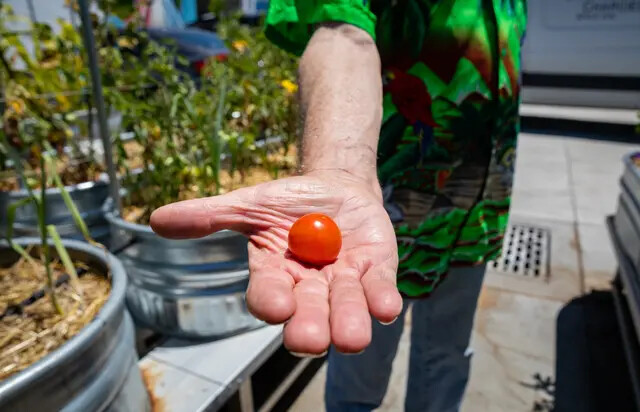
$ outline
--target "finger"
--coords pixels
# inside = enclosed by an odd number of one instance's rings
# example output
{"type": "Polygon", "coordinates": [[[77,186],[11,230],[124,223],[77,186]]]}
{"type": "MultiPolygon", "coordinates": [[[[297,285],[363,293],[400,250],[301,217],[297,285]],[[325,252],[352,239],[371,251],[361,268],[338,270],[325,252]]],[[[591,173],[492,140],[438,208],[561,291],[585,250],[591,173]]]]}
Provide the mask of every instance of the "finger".
{"type": "Polygon", "coordinates": [[[371,317],[369,313],[362,285],[357,277],[349,276],[337,276],[330,286],[330,322],[332,342],[338,351],[345,353],[358,353],[365,349],[371,341],[371,317]]]}
{"type": "Polygon", "coordinates": [[[377,265],[370,268],[363,276],[361,280],[365,295],[371,315],[383,323],[388,323],[392,322],[398,317],[402,310],[403,302],[396,285],[396,270],[385,265],[377,265]]]}
{"type": "Polygon", "coordinates": [[[250,279],[246,297],[247,305],[250,312],[259,319],[271,324],[276,324],[285,322],[294,314],[296,307],[296,303],[293,289],[295,284],[293,279],[288,272],[273,265],[255,264],[252,263],[250,269],[250,279]]]}
{"type": "Polygon", "coordinates": [[[153,212],[150,219],[150,224],[153,230],[159,235],[167,238],[178,239],[202,237],[223,229],[230,229],[238,231],[244,231],[245,216],[242,212],[244,203],[242,199],[246,197],[246,191],[251,189],[242,189],[228,194],[178,202],[161,207],[153,212]]]}
{"type": "Polygon", "coordinates": [[[327,284],[318,279],[308,278],[297,283],[294,289],[296,300],[296,311],[284,329],[284,345],[289,351],[300,354],[322,354],[326,352],[330,343],[328,288],[327,284]]]}

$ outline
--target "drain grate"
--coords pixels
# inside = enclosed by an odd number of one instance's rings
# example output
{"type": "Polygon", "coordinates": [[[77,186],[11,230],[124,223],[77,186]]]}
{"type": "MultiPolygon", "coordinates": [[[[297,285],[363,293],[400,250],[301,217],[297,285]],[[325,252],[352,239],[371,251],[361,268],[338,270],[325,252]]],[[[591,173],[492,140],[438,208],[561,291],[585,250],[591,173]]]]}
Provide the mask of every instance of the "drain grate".
{"type": "Polygon", "coordinates": [[[513,275],[520,275],[528,277],[544,279],[548,278],[549,274],[549,256],[551,235],[549,229],[520,224],[509,225],[505,234],[502,252],[500,257],[488,263],[489,268],[492,268],[496,272],[513,275]]]}

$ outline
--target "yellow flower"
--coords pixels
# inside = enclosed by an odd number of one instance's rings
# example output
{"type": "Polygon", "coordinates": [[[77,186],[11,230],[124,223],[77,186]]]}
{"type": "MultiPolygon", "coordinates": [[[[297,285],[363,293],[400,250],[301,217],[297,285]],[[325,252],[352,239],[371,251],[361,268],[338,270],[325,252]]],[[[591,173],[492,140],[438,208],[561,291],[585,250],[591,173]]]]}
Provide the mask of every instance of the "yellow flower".
{"type": "Polygon", "coordinates": [[[24,103],[20,100],[14,100],[10,102],[10,105],[12,109],[17,115],[21,115],[24,113],[25,107],[24,103]]]}
{"type": "Polygon", "coordinates": [[[60,106],[60,110],[63,111],[68,111],[71,107],[71,103],[67,97],[62,94],[58,94],[54,97],[60,106]]]}
{"type": "Polygon", "coordinates": [[[297,84],[287,79],[282,81],[281,80],[280,85],[289,93],[295,93],[298,89],[298,88],[297,84]]]}
{"type": "Polygon", "coordinates": [[[232,42],[232,47],[236,50],[240,52],[242,52],[246,49],[248,44],[246,41],[242,40],[236,40],[232,42]]]}
{"type": "Polygon", "coordinates": [[[150,128],[149,133],[150,135],[153,140],[157,140],[159,139],[161,134],[161,130],[159,126],[158,125],[154,125],[150,128]]]}
{"type": "Polygon", "coordinates": [[[117,38],[117,42],[119,47],[123,48],[132,49],[139,44],[139,42],[137,38],[130,36],[129,36],[124,35],[117,38]]]}

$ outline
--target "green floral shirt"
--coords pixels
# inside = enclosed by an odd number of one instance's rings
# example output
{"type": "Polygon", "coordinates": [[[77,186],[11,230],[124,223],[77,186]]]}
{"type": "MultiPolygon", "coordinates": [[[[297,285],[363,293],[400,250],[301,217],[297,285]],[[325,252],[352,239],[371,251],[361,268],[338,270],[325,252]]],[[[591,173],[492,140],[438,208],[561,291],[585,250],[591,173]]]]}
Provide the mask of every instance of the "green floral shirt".
{"type": "Polygon", "coordinates": [[[383,65],[384,111],[378,151],[378,175],[383,188],[385,207],[395,225],[399,251],[398,287],[403,294],[410,297],[427,296],[447,274],[449,267],[480,264],[499,255],[508,216],[517,138],[519,126],[518,111],[520,84],[520,49],[526,26],[526,0],[517,0],[271,0],[267,21],[267,36],[278,45],[296,54],[301,54],[317,23],[339,21],[360,27],[376,39],[383,65]]]}

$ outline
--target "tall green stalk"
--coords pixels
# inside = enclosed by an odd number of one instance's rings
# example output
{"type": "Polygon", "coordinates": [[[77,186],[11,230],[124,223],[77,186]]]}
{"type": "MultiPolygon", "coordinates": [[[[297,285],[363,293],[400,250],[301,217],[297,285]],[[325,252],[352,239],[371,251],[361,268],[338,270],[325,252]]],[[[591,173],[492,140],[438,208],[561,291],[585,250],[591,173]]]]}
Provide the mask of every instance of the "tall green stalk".
{"type": "Polygon", "coordinates": [[[220,92],[212,136],[207,140],[211,156],[213,175],[215,183],[215,194],[218,195],[220,188],[220,166],[221,152],[222,150],[221,145],[220,132],[222,128],[222,123],[227,90],[227,78],[222,76],[219,93],[220,92]]]}
{"type": "Polygon", "coordinates": [[[57,252],[58,256],[62,262],[70,278],[71,284],[76,293],[82,297],[82,288],[80,284],[77,272],[69,255],[66,249],[63,244],[61,239],[54,225],[47,225],[47,230],[50,237],[57,252]]]}
{"type": "MultiPolygon", "coordinates": [[[[67,208],[71,214],[75,224],[87,242],[93,245],[98,245],[93,239],[85,222],[70,195],[66,189],[56,169],[56,165],[50,155],[43,153],[44,162],[47,167],[47,171],[51,174],[53,182],[60,192],[62,198],[67,208]]],[[[45,150],[52,150],[51,146],[45,141],[45,150]]]]}
{"type": "Polygon", "coordinates": [[[58,315],[63,313],[56,296],[51,265],[51,259],[48,241],[48,233],[46,225],[46,199],[47,177],[44,153],[42,153],[40,157],[40,168],[41,172],[40,177],[40,184],[41,188],[40,193],[40,197],[36,203],[38,215],[38,223],[40,232],[42,253],[47,279],[47,286],[51,302],[58,315]]]}

